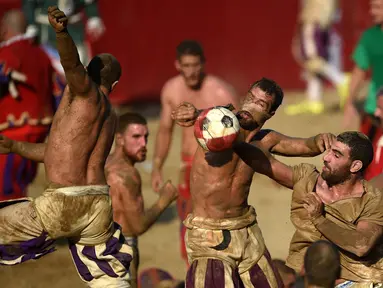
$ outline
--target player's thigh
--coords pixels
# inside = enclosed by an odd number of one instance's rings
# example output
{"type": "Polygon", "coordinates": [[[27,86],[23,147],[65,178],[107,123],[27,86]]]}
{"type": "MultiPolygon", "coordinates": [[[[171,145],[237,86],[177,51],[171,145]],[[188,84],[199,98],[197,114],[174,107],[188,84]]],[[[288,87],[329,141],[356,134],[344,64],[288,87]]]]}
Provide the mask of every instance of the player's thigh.
{"type": "Polygon", "coordinates": [[[129,270],[133,256],[133,248],[125,243],[125,239],[121,234],[121,228],[115,224],[114,233],[105,243],[94,245],[83,245],[73,242],[76,239],[70,239],[69,246],[72,257],[77,270],[82,280],[87,283],[88,287],[102,288],[105,287],[130,287],[130,282],[131,278],[129,270]]]}
{"type": "Polygon", "coordinates": [[[19,200],[4,201],[0,203],[0,244],[5,245],[26,241],[33,239],[42,235],[44,231],[42,226],[39,221],[35,210],[31,201],[26,199],[17,199],[19,200]]]}
{"type": "Polygon", "coordinates": [[[187,272],[185,288],[190,288],[211,287],[222,288],[235,288],[244,287],[241,280],[237,269],[232,268],[227,262],[216,259],[200,258],[193,261],[187,272]]]}

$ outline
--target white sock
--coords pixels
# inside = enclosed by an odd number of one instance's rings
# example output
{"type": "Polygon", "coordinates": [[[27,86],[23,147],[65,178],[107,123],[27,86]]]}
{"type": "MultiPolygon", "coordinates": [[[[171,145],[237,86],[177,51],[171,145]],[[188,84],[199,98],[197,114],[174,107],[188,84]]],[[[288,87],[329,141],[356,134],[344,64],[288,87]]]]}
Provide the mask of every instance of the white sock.
{"type": "Polygon", "coordinates": [[[307,82],[307,93],[309,101],[318,102],[322,100],[322,82],[319,77],[308,77],[307,82]]]}
{"type": "Polygon", "coordinates": [[[323,73],[329,81],[331,81],[334,86],[336,86],[340,84],[344,81],[345,77],[343,73],[344,72],[339,71],[335,66],[328,64],[327,64],[324,66],[323,73]]]}

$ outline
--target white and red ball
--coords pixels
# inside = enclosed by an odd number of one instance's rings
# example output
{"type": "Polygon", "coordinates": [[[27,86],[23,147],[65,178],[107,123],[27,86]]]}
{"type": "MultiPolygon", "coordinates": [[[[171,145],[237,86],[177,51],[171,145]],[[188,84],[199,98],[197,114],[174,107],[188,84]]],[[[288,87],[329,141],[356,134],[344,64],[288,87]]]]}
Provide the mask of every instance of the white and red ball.
{"type": "Polygon", "coordinates": [[[194,134],[200,146],[205,150],[213,152],[217,152],[230,149],[238,136],[240,131],[240,125],[238,120],[234,113],[227,109],[222,107],[205,109],[198,117],[194,126],[194,134]]]}

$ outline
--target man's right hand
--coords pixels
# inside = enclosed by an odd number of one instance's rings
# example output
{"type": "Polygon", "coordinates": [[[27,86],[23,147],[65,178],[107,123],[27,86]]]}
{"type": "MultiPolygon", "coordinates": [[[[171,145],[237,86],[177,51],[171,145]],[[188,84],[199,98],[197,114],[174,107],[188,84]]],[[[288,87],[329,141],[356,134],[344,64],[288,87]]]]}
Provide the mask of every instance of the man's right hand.
{"type": "Polygon", "coordinates": [[[59,10],[57,6],[50,6],[48,9],[48,18],[51,25],[55,30],[57,34],[58,33],[61,32],[66,29],[68,21],[68,19],[63,11],[59,10]]]}
{"type": "Polygon", "coordinates": [[[197,109],[196,108],[193,104],[186,102],[182,102],[173,112],[172,110],[171,116],[174,121],[179,125],[183,127],[188,127],[193,126],[199,114],[197,109]]]}
{"type": "Polygon", "coordinates": [[[161,171],[157,169],[153,169],[151,177],[152,185],[152,189],[156,192],[158,193],[161,186],[163,182],[162,179],[161,171]]]}
{"type": "Polygon", "coordinates": [[[13,140],[10,139],[2,135],[0,135],[0,154],[7,154],[11,153],[12,148],[13,144],[13,140]]]}
{"type": "Polygon", "coordinates": [[[159,192],[161,198],[163,198],[166,202],[170,204],[178,198],[178,191],[176,187],[172,184],[170,180],[167,180],[166,182],[161,188],[159,192]]]}

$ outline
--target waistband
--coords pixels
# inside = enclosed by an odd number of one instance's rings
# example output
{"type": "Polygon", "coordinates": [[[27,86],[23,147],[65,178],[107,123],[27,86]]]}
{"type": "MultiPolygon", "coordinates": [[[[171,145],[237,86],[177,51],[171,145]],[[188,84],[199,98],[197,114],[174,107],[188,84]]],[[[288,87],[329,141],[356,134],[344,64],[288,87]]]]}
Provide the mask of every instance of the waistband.
{"type": "Polygon", "coordinates": [[[188,215],[184,222],[185,226],[190,229],[195,228],[199,228],[213,230],[236,230],[244,228],[256,223],[257,223],[256,218],[256,213],[254,207],[250,206],[249,205],[249,210],[245,214],[241,216],[232,218],[220,219],[206,218],[197,216],[195,217],[191,214],[188,215]]]}
{"type": "Polygon", "coordinates": [[[74,186],[66,187],[54,188],[50,188],[46,189],[44,193],[46,192],[51,193],[60,193],[64,194],[68,196],[73,196],[94,195],[109,195],[109,186],[107,185],[88,185],[86,186],[74,186]]]}

